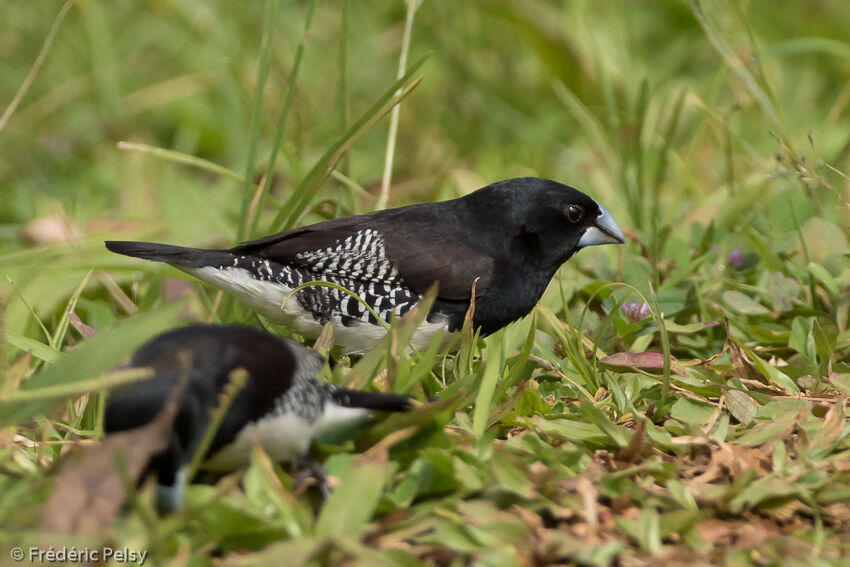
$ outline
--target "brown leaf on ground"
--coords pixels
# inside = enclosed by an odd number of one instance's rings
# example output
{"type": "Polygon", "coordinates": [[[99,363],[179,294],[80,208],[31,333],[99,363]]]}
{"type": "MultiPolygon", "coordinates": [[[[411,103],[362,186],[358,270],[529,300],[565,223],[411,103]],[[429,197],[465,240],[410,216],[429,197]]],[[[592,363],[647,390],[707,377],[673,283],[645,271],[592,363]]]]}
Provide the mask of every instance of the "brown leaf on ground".
{"type": "Polygon", "coordinates": [[[811,448],[825,448],[830,446],[839,436],[846,422],[845,406],[846,404],[846,397],[842,396],[827,412],[821,425],[811,438],[810,443],[811,448]]]}
{"type": "MultiPolygon", "coordinates": [[[[610,368],[617,370],[627,370],[636,368],[650,373],[659,374],[663,372],[664,366],[664,357],[663,353],[651,352],[632,353],[620,352],[603,357],[599,359],[600,363],[610,368]]],[[[672,356],[670,359],[671,371],[677,374],[683,374],[683,371],[677,367],[677,360],[672,356]]]]}
{"type": "Polygon", "coordinates": [[[724,321],[724,323],[727,338],[722,352],[729,352],[731,371],[733,376],[738,379],[768,384],[767,378],[758,371],[742,349],[732,338],[730,326],[728,319],[724,321]]]}
{"type": "Polygon", "coordinates": [[[637,462],[642,452],[644,445],[644,438],[646,423],[647,419],[639,419],[637,423],[632,437],[627,445],[619,450],[616,455],[616,460],[627,463],[633,463],[637,462]]]}
{"type": "Polygon", "coordinates": [[[769,530],[763,522],[748,522],[739,527],[736,533],[738,546],[752,548],[757,548],[763,546],[767,539],[775,535],[777,530],[769,530]]]}
{"type": "Polygon", "coordinates": [[[820,509],[826,520],[835,525],[850,526],[850,503],[846,502],[836,502],[836,503],[825,505],[820,509]]]}
{"type": "Polygon", "coordinates": [[[791,499],[779,505],[773,505],[770,507],[764,507],[760,508],[760,514],[766,518],[768,518],[780,524],[789,523],[799,516],[809,516],[811,512],[810,506],[796,499],[791,499]]]}
{"type": "Polygon", "coordinates": [[[126,468],[127,482],[135,483],[146,467],[151,456],[165,449],[168,445],[173,420],[177,412],[177,403],[169,403],[153,421],[141,427],[108,435],[101,444],[77,448],[64,462],[54,483],[53,489],[42,511],[41,529],[47,531],[92,536],[102,535],[111,524],[113,518],[126,498],[126,485],[117,463],[117,458],[123,458],[126,468]]]}
{"type": "Polygon", "coordinates": [[[716,519],[708,519],[696,524],[695,527],[700,536],[705,541],[717,545],[724,543],[730,540],[736,529],[735,523],[716,519]]]}
{"type": "Polygon", "coordinates": [[[740,347],[732,341],[727,341],[727,347],[730,355],[731,367],[732,373],[734,377],[744,380],[751,380],[763,383],[767,383],[767,379],[758,371],[740,347]]]}
{"type": "Polygon", "coordinates": [[[168,446],[174,420],[179,409],[177,401],[188,380],[189,356],[181,353],[180,360],[183,373],[168,402],[152,421],[140,427],[107,435],[99,445],[77,446],[62,462],[51,493],[42,510],[40,529],[48,532],[95,536],[103,535],[111,525],[114,517],[127,497],[127,483],[135,484],[145,469],[151,457],[168,446]]]}
{"type": "Polygon", "coordinates": [[[749,518],[745,521],[727,521],[715,519],[709,519],[697,523],[695,527],[703,540],[719,547],[738,546],[743,547],[761,547],[769,538],[781,536],[781,531],[775,525],[757,518],[749,518]]]}
{"type": "Polygon", "coordinates": [[[785,389],[762,381],[743,378],[739,378],[739,381],[751,391],[755,391],[774,396],[783,396],[788,392],[785,389]]]}
{"type": "Polygon", "coordinates": [[[599,497],[598,489],[587,476],[582,475],[577,478],[576,488],[582,500],[583,512],[585,522],[592,531],[595,531],[599,523],[599,515],[597,502],[599,497]]]}
{"type": "Polygon", "coordinates": [[[685,482],[690,489],[695,489],[701,485],[708,484],[725,477],[734,478],[746,470],[753,469],[761,476],[769,473],[772,469],[770,458],[771,444],[758,448],[746,447],[712,440],[706,446],[711,447],[710,460],[702,473],[685,482]]]}
{"type": "Polygon", "coordinates": [[[330,350],[333,347],[335,339],[335,327],[333,321],[328,321],[323,327],[319,336],[314,343],[312,349],[317,353],[324,357],[327,357],[330,350]]]}
{"type": "Polygon", "coordinates": [[[583,549],[587,542],[571,536],[564,530],[554,530],[547,527],[540,515],[518,505],[514,505],[509,509],[510,514],[520,518],[529,529],[527,540],[522,543],[523,551],[518,558],[521,566],[536,567],[534,566],[557,564],[559,558],[578,553],[583,549]]]}

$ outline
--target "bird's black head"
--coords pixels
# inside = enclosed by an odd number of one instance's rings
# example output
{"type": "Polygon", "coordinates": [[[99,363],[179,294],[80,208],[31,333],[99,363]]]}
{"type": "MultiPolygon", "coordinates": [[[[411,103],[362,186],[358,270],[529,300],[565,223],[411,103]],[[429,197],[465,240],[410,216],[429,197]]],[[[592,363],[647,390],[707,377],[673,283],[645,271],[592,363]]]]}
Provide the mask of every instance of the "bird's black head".
{"type": "Polygon", "coordinates": [[[524,249],[536,260],[548,265],[553,271],[577,251],[588,246],[607,244],[622,244],[625,238],[611,215],[597,202],[586,194],[564,184],[541,178],[526,177],[506,180],[492,185],[484,189],[503,194],[499,200],[509,205],[504,210],[517,246],[524,249]]]}

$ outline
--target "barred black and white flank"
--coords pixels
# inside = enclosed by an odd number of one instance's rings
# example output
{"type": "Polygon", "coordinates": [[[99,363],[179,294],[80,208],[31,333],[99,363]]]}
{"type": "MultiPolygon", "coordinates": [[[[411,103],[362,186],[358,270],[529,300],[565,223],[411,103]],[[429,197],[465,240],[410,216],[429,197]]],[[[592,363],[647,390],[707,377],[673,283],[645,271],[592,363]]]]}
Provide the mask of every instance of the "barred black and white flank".
{"type": "Polygon", "coordinates": [[[326,321],[335,322],[337,343],[348,352],[366,352],[384,335],[384,329],[358,301],[335,288],[314,286],[300,291],[281,308],[290,291],[304,282],[321,281],[336,283],[361,297],[384,322],[409,310],[434,282],[439,282],[438,296],[427,319],[413,336],[412,346],[423,349],[438,332],[459,330],[469,305],[472,283],[478,277],[474,323],[487,335],[531,312],[557,269],[579,249],[589,246],[625,242],[622,233],[611,215],[593,199],[575,189],[553,181],[536,178],[518,178],[495,183],[455,200],[410,206],[331,220],[279,233],[225,250],[207,250],[152,243],[112,241],[105,244],[111,251],[148,260],[165,262],[232,294],[263,315],[306,336],[317,336],[326,321]]]}
{"type": "Polygon", "coordinates": [[[298,343],[247,327],[194,325],[159,335],[136,352],[129,365],[136,367],[153,367],[155,375],[152,379],[117,388],[109,393],[105,413],[104,428],[107,433],[138,427],[152,420],[165,405],[181,375],[180,352],[188,352],[188,380],[178,401],[178,411],[167,450],[151,459],[149,470],[157,475],[160,505],[167,510],[182,507],[183,472],[209,423],[210,411],[219,404],[218,397],[234,369],[241,368],[248,372],[247,382],[233,400],[210,446],[204,466],[208,469],[226,471],[247,465],[254,443],[259,443],[273,461],[299,463],[307,456],[312,439],[330,427],[362,419],[372,410],[401,411],[410,408],[410,397],[401,395],[350,390],[319,381],[316,376],[323,363],[318,355],[298,343]]]}

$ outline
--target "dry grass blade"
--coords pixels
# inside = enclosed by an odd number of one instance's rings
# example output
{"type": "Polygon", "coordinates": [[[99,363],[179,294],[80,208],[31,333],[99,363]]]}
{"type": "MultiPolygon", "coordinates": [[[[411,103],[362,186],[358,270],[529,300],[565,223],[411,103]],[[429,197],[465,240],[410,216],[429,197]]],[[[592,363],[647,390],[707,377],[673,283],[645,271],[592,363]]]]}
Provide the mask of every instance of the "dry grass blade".
{"type": "MultiPolygon", "coordinates": [[[[381,181],[381,189],[375,208],[379,210],[386,208],[388,202],[392,173],[392,167],[396,141],[401,104],[396,104],[391,112],[386,148],[384,168],[381,181]]],[[[405,73],[409,48],[411,39],[414,16],[421,0],[406,0],[406,14],[401,51],[398,68],[397,79],[401,79],[405,73]]]]}
{"type": "Polygon", "coordinates": [[[68,315],[68,319],[70,323],[80,334],[85,339],[92,338],[98,334],[97,331],[90,326],[84,323],[76,313],[70,312],[68,315]]]}
{"type": "Polygon", "coordinates": [[[41,67],[52,44],[52,42],[66,15],[76,0],[66,0],[57,15],[50,29],[42,47],[35,61],[16,94],[0,118],[0,133],[4,129],[6,125],[30,87],[36,75],[41,67]]]}
{"type": "Polygon", "coordinates": [[[279,211],[271,225],[270,232],[292,228],[303,215],[309,202],[318,191],[337,163],[354,142],[416,88],[421,79],[412,79],[412,75],[421,67],[430,54],[427,54],[411,65],[403,77],[397,81],[353,124],[349,128],[320,158],[279,211]]]}

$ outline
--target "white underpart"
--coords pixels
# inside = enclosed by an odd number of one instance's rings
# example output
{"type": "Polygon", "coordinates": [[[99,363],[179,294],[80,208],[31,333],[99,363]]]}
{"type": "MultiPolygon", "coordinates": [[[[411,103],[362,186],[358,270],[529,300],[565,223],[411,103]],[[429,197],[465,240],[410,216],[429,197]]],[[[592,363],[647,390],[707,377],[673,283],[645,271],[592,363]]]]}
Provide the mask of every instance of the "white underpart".
{"type": "MultiPolygon", "coordinates": [[[[206,266],[201,268],[179,267],[184,271],[203,281],[232,294],[238,299],[268,319],[291,329],[297,333],[312,338],[318,337],[323,326],[314,318],[312,314],[301,306],[294,295],[283,304],[292,289],[282,284],[257,279],[243,268],[206,266]]],[[[343,325],[340,317],[336,314],[332,319],[335,325],[335,343],[341,347],[346,354],[359,354],[367,352],[386,334],[383,326],[366,323],[348,327],[343,325]]],[[[437,334],[448,332],[448,321],[444,318],[440,318],[433,322],[423,321],[415,331],[411,340],[411,346],[418,350],[425,350],[437,334]]]]}
{"type": "Polygon", "coordinates": [[[415,330],[410,341],[410,345],[416,350],[421,351],[426,349],[436,337],[442,335],[446,337],[449,335],[448,328],[448,318],[444,316],[437,316],[433,322],[423,321],[415,330]]]}
{"type": "Polygon", "coordinates": [[[361,408],[350,408],[341,406],[331,401],[325,401],[322,416],[312,423],[294,413],[272,414],[248,425],[241,430],[235,440],[218,451],[204,462],[204,467],[213,470],[229,471],[247,465],[254,445],[258,443],[272,460],[279,463],[294,462],[300,457],[307,454],[312,440],[326,430],[335,426],[360,420],[369,414],[368,410],[361,408]]]}
{"type": "Polygon", "coordinates": [[[298,333],[309,336],[318,336],[323,326],[312,317],[311,313],[301,307],[295,296],[289,296],[292,288],[282,284],[258,279],[252,276],[250,272],[242,268],[206,266],[198,268],[177,266],[186,272],[218,288],[233,294],[238,299],[262,315],[275,322],[289,327],[298,333]],[[284,302],[289,297],[288,301],[284,302]]]}

